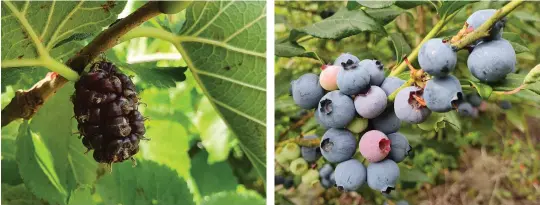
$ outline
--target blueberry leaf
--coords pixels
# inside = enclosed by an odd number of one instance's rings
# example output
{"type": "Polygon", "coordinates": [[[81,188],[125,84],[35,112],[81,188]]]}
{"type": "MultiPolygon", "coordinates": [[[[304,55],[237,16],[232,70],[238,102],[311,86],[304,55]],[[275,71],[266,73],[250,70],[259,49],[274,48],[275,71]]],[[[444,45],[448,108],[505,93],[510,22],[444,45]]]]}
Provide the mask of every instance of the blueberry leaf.
{"type": "Polygon", "coordinates": [[[287,41],[284,42],[275,44],[275,55],[279,57],[305,57],[314,59],[323,62],[320,58],[315,52],[311,51],[307,51],[301,46],[295,42],[287,41]]]}
{"type": "Polygon", "coordinates": [[[433,130],[438,131],[446,126],[442,123],[444,119],[444,114],[440,113],[433,112],[425,121],[419,124],[418,125],[419,128],[426,131],[430,131],[433,130]]]}
{"type": "Polygon", "coordinates": [[[97,181],[96,190],[101,196],[105,204],[154,204],[158,202],[161,204],[177,204],[194,205],[193,197],[184,179],[180,178],[176,171],[168,167],[152,161],[142,160],[137,160],[137,166],[133,167],[131,163],[123,163],[115,164],[112,168],[112,173],[108,173],[97,181]]]}
{"type": "Polygon", "coordinates": [[[426,0],[419,0],[417,1],[397,1],[395,2],[395,6],[399,7],[403,9],[410,9],[420,5],[422,5],[430,2],[426,0]]]}
{"type": "Polygon", "coordinates": [[[363,6],[356,1],[347,1],[346,9],[347,8],[349,10],[356,10],[361,8],[363,6]]]}
{"type": "Polygon", "coordinates": [[[394,1],[386,0],[380,1],[362,0],[358,0],[355,2],[357,2],[361,5],[370,8],[385,8],[390,6],[394,4],[396,2],[394,1]]]}
{"type": "Polygon", "coordinates": [[[511,73],[507,75],[505,79],[500,82],[492,84],[493,90],[500,91],[508,91],[513,90],[518,87],[524,82],[525,76],[524,74],[517,74],[511,73]]]}
{"type": "Polygon", "coordinates": [[[515,53],[517,54],[525,52],[529,52],[530,50],[525,46],[515,42],[510,41],[510,43],[514,49],[515,53]]]}
{"type": "Polygon", "coordinates": [[[411,52],[411,48],[410,46],[405,39],[402,33],[391,33],[390,36],[390,38],[393,44],[395,50],[396,62],[397,60],[396,64],[400,64],[403,60],[402,56],[410,53],[411,52]]]}
{"type": "Polygon", "coordinates": [[[469,79],[470,84],[476,89],[480,96],[484,99],[488,99],[491,94],[493,90],[493,88],[489,85],[478,82],[477,82],[470,80],[469,79]]]}
{"type": "Polygon", "coordinates": [[[458,11],[465,6],[471,3],[478,2],[476,1],[443,1],[441,6],[438,9],[438,13],[441,18],[444,18],[458,11]]]}
{"type": "Polygon", "coordinates": [[[305,35],[309,35],[325,39],[340,39],[368,31],[378,35],[386,35],[385,29],[376,21],[368,15],[362,10],[347,11],[349,10],[342,8],[332,16],[319,22],[300,28],[292,30],[289,39],[291,41],[295,41],[305,35]]]}
{"type": "Polygon", "coordinates": [[[540,64],[539,64],[529,71],[529,72],[525,77],[523,81],[523,85],[524,84],[528,85],[533,84],[537,82],[540,82],[540,64]]]}
{"type": "Polygon", "coordinates": [[[444,122],[457,131],[461,131],[462,128],[460,118],[457,112],[458,111],[451,111],[444,114],[444,122]]]}
{"type": "Polygon", "coordinates": [[[429,177],[424,173],[418,169],[410,169],[406,167],[402,166],[400,166],[400,181],[407,182],[429,183],[432,183],[429,177]]]}
{"type": "Polygon", "coordinates": [[[221,116],[232,132],[238,139],[245,152],[262,178],[265,179],[266,144],[266,47],[266,3],[257,1],[225,2],[209,1],[211,2],[194,2],[186,9],[186,21],[178,35],[174,44],[186,62],[194,78],[214,108],[221,116]]]}
{"type": "Polygon", "coordinates": [[[367,9],[365,10],[367,14],[383,25],[385,25],[391,22],[398,16],[405,11],[399,8],[398,8],[390,7],[392,8],[372,9],[367,9]]]}

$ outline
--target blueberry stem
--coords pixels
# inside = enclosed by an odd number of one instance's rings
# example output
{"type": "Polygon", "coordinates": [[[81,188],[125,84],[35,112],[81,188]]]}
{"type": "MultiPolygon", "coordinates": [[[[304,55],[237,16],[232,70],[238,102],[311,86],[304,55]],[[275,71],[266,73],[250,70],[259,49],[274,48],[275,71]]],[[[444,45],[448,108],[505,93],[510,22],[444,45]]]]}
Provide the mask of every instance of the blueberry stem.
{"type": "Polygon", "coordinates": [[[415,78],[408,78],[410,79],[401,86],[393,92],[388,96],[388,100],[389,102],[393,102],[396,96],[399,92],[400,91],[405,88],[410,86],[414,85],[415,80],[413,79],[415,78]]]}
{"type": "Polygon", "coordinates": [[[300,138],[294,138],[282,141],[277,144],[276,147],[281,147],[290,142],[298,144],[299,146],[306,147],[314,148],[319,146],[321,142],[320,138],[310,139],[302,138],[298,137],[300,138]]]}
{"type": "Polygon", "coordinates": [[[487,20],[478,28],[473,32],[466,35],[460,40],[451,45],[461,49],[484,37],[489,36],[489,31],[496,23],[507,15],[516,8],[523,3],[523,0],[513,0],[504,6],[500,9],[492,16],[487,20]]]}

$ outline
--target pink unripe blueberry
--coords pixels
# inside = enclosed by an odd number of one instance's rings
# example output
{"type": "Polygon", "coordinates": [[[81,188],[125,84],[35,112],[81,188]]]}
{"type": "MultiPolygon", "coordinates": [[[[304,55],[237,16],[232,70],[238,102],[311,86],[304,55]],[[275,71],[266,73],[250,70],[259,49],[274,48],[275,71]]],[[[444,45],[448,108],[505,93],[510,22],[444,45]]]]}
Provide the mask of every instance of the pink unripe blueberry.
{"type": "Polygon", "coordinates": [[[338,90],[337,82],[337,78],[338,72],[340,70],[341,66],[333,65],[323,65],[322,67],[322,71],[319,77],[319,80],[321,87],[328,91],[338,90]]]}
{"type": "Polygon", "coordinates": [[[377,130],[372,130],[365,133],[361,138],[359,144],[359,148],[361,155],[365,158],[370,162],[377,162],[383,160],[389,153],[391,149],[391,143],[387,136],[384,133],[377,130]]]}

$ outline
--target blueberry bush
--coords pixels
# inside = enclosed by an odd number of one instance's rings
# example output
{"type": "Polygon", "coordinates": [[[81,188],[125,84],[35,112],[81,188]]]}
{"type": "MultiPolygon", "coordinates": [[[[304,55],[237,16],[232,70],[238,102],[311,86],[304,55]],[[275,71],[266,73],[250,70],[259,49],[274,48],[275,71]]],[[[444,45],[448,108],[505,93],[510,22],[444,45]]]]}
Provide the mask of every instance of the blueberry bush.
{"type": "Polygon", "coordinates": [[[540,45],[538,41],[540,26],[540,17],[537,12],[538,4],[517,0],[500,2],[482,1],[359,1],[311,2],[276,2],[275,43],[276,66],[275,125],[275,172],[276,204],[438,204],[536,204],[540,199],[540,144],[540,105],[540,45]]]}
{"type": "Polygon", "coordinates": [[[265,53],[266,10],[264,2],[198,1],[173,2],[109,1],[2,1],[1,55],[2,79],[2,204],[237,204],[264,204],[266,108],[265,53]]]}

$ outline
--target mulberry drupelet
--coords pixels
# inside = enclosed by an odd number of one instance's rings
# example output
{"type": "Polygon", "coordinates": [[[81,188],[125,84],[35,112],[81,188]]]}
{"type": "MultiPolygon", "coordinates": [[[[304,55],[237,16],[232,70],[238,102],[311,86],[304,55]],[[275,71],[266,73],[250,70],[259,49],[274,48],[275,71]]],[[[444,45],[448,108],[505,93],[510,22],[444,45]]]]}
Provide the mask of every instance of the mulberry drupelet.
{"type": "Polygon", "coordinates": [[[144,138],[145,131],[144,122],[145,119],[137,109],[139,101],[135,87],[133,83],[129,77],[119,71],[117,67],[109,62],[101,61],[93,64],[89,72],[81,75],[80,81],[75,83],[75,93],[72,99],[74,106],[75,117],[78,122],[78,128],[82,136],[83,145],[90,150],[94,150],[93,157],[97,162],[110,164],[123,161],[129,159],[139,151],[139,141],[144,138]]]}

